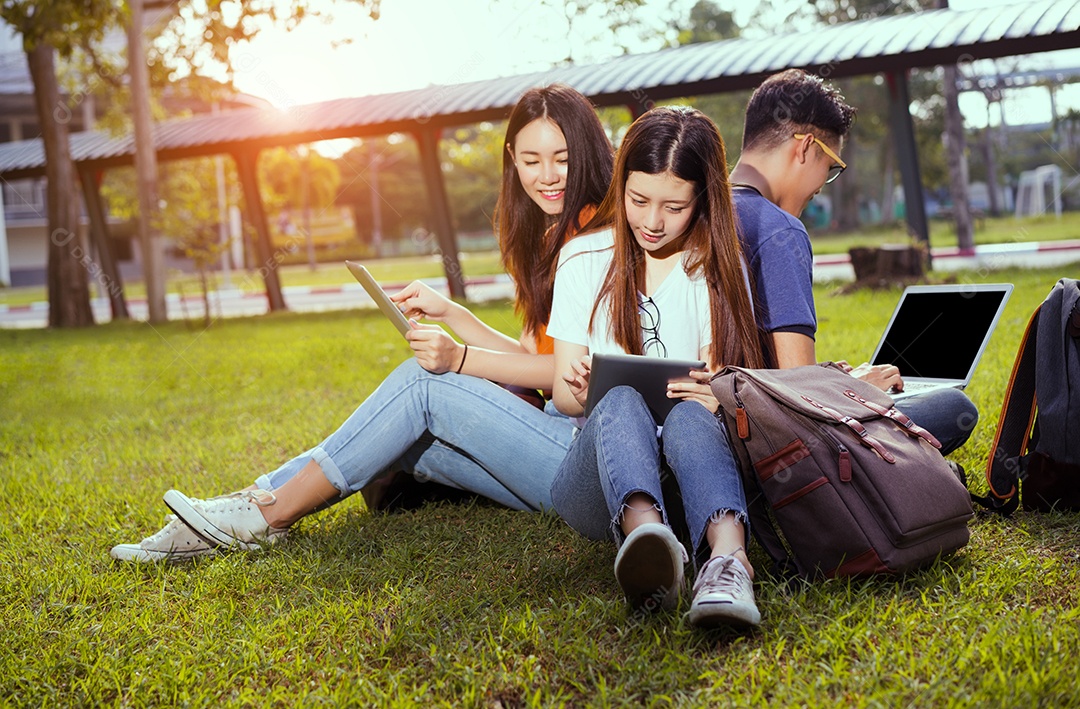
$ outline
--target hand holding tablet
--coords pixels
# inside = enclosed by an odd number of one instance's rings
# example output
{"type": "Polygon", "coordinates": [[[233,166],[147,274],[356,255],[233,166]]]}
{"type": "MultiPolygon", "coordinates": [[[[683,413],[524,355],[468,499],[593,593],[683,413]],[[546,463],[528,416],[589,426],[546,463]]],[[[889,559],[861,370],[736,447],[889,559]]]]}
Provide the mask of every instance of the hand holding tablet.
{"type": "Polygon", "coordinates": [[[587,416],[609,390],[620,385],[631,386],[641,394],[657,423],[661,424],[673,407],[684,399],[667,397],[668,384],[674,382],[696,382],[689,372],[693,370],[705,370],[706,366],[703,361],[681,360],[621,354],[592,354],[585,414],[587,416]]]}

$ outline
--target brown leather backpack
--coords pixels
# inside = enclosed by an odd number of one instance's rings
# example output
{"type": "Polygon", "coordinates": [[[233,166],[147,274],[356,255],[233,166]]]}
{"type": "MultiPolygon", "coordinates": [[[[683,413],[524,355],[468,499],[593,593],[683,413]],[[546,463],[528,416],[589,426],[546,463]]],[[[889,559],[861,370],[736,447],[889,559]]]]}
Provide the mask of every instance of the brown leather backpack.
{"type": "Polygon", "coordinates": [[[890,397],[875,387],[851,376],[832,363],[781,370],[755,370],[726,367],[712,381],[733,450],[742,472],[752,532],[783,573],[831,577],[907,571],[927,564],[967,544],[972,510],[967,490],[938,451],[939,442],[894,407],[890,397]]]}

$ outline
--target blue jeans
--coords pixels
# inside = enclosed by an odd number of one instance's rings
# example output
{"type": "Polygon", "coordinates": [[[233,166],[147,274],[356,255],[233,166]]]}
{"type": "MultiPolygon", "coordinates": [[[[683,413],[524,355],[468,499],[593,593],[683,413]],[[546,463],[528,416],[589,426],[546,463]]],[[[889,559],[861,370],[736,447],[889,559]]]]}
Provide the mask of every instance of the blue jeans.
{"type": "Polygon", "coordinates": [[[411,359],[396,368],[335,432],[320,444],[255,481],[259,488],[273,490],[290,480],[312,459],[344,497],[355,493],[387,470],[399,469],[487,497],[517,510],[551,509],[550,487],[557,469],[569,449],[577,430],[570,418],[543,412],[488,380],[457,374],[431,374],[411,359]]]}
{"type": "Polygon", "coordinates": [[[745,526],[748,533],[745,496],[737,465],[731,453],[723,423],[698,402],[688,401],[677,404],[666,419],[659,442],[652,416],[640,394],[630,387],[622,386],[610,390],[595,407],[559,469],[553,484],[551,494],[555,510],[580,534],[593,539],[613,538],[620,544],[622,537],[620,525],[625,502],[633,493],[642,492],[652,497],[666,525],[668,520],[661,488],[661,451],[678,482],[693,547],[700,554],[703,550],[707,525],[714,514],[732,512],[745,526]]]}
{"type": "Polygon", "coordinates": [[[937,438],[942,445],[941,451],[942,455],[947,455],[960,447],[967,441],[979,419],[979,413],[973,402],[960,390],[951,388],[932,391],[927,393],[909,397],[896,403],[895,407],[937,438]]]}

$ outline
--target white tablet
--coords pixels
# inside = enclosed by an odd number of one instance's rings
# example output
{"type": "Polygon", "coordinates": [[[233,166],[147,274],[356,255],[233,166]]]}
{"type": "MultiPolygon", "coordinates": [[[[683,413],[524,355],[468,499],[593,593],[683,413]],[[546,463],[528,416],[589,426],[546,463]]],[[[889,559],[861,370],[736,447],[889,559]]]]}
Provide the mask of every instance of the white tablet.
{"type": "Polygon", "coordinates": [[[403,336],[411,329],[410,323],[398,307],[383,290],[363,265],[349,261],[345,261],[346,266],[363,287],[385,316],[390,320],[403,336]]]}
{"type": "Polygon", "coordinates": [[[588,393],[585,408],[585,416],[589,415],[594,407],[609,390],[620,385],[629,385],[641,394],[658,424],[662,424],[670,410],[683,399],[667,398],[667,385],[672,382],[689,382],[693,380],[689,373],[693,370],[706,370],[704,361],[681,360],[622,354],[594,354],[592,358],[588,393]]]}

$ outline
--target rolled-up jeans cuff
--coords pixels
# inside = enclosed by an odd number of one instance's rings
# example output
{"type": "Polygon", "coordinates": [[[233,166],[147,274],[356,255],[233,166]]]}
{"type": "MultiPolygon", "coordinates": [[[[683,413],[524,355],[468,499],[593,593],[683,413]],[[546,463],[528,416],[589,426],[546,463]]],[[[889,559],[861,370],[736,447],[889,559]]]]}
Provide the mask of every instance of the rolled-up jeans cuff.
{"type": "Polygon", "coordinates": [[[351,495],[354,491],[340,469],[327,452],[321,447],[315,447],[312,451],[312,458],[320,467],[325,477],[339,492],[342,497],[351,495]]]}

